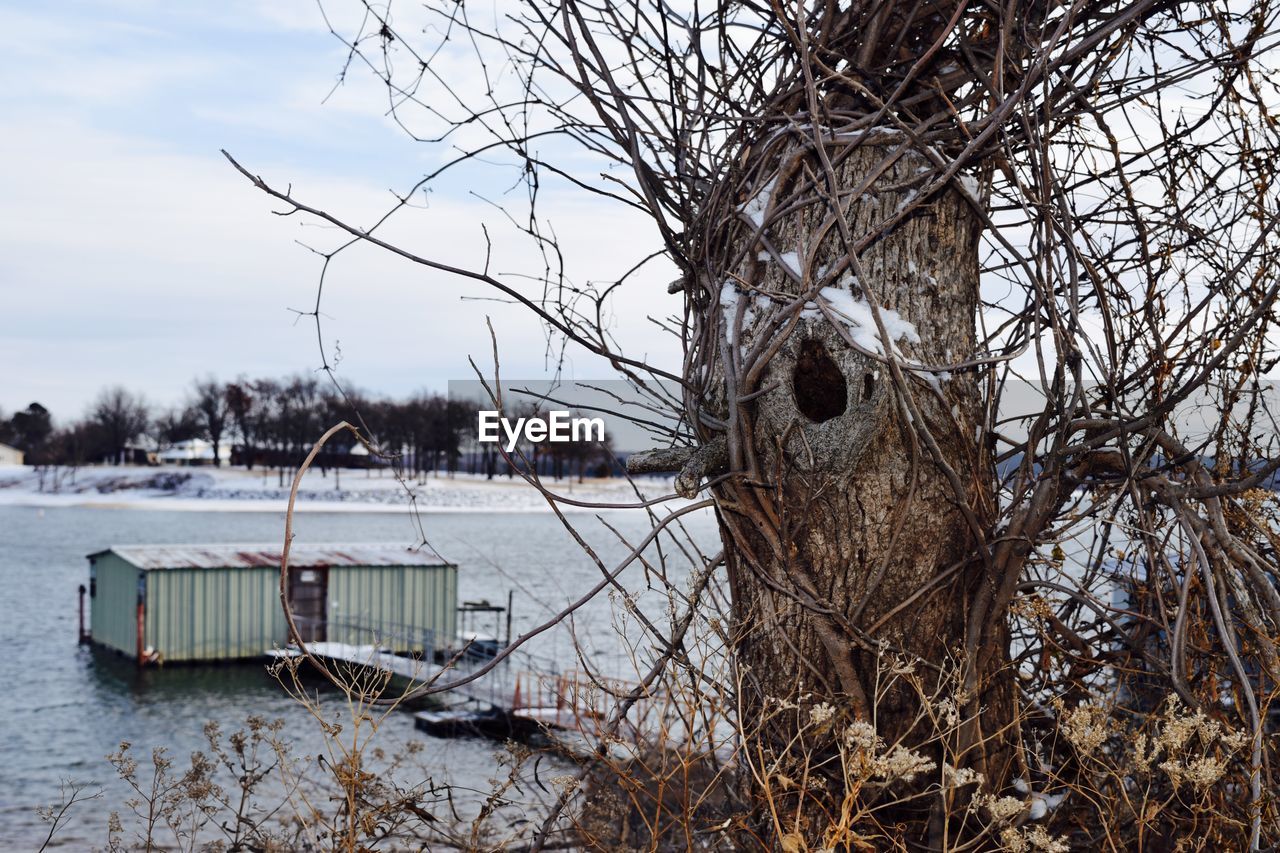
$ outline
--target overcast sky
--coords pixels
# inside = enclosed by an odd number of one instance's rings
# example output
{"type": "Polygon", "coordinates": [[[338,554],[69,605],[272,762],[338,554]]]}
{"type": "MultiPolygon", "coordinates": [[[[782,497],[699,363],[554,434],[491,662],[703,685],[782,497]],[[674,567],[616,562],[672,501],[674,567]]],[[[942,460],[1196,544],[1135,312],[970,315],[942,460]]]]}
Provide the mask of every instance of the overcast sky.
{"type": "MultiPolygon", "coordinates": [[[[384,100],[375,82],[356,74],[324,104],[342,66],[343,48],[328,32],[313,0],[228,0],[174,3],[146,0],[40,3],[1,1],[0,28],[5,37],[0,79],[0,409],[7,413],[39,400],[61,419],[77,418],[101,387],[123,383],[163,406],[180,401],[194,376],[276,375],[314,369],[319,363],[314,328],[290,312],[313,304],[319,259],[294,241],[329,247],[334,234],[294,217],[273,217],[268,200],[231,169],[218,152],[224,147],[251,170],[315,204],[365,225],[449,152],[411,140],[383,114],[384,100]]],[[[397,395],[471,376],[467,355],[490,364],[485,315],[491,315],[501,340],[504,376],[543,376],[547,362],[541,329],[521,308],[472,299],[490,294],[365,248],[341,258],[326,285],[326,340],[344,378],[371,391],[397,395]]],[[[465,265],[483,264],[481,221],[500,231],[493,208],[472,194],[465,178],[436,187],[428,205],[389,233],[419,252],[465,265]]],[[[567,192],[551,206],[577,281],[609,280],[629,266],[644,226],[567,192]]],[[[666,270],[653,270],[650,288],[620,298],[615,329],[640,352],[659,353],[670,364],[676,348],[643,317],[678,310],[678,300],[665,295],[666,270]]],[[[493,268],[510,273],[540,271],[529,251],[497,241],[493,268]]],[[[607,367],[575,355],[566,367],[577,379],[608,376],[607,367]]]]}

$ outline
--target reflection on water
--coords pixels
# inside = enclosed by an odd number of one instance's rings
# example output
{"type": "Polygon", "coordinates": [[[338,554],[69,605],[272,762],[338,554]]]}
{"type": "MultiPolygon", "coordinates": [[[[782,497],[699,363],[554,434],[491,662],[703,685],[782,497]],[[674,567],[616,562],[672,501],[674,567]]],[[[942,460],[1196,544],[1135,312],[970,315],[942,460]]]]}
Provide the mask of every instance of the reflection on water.
{"type": "MultiPolygon", "coordinates": [[[[281,538],[284,518],[272,513],[173,512],[70,508],[44,510],[0,506],[0,744],[0,849],[37,847],[46,832],[33,810],[56,801],[60,781],[72,779],[106,789],[102,799],[79,808],[60,837],[66,850],[104,845],[107,812],[122,808],[126,795],[104,758],[127,739],[140,757],[163,745],[182,763],[190,752],[204,747],[203,726],[213,719],[228,733],[241,727],[249,714],[285,719],[288,738],[296,742],[295,753],[314,753],[322,747],[315,721],[256,663],[138,670],[131,661],[111,653],[76,647],[76,589],[87,577],[86,554],[116,543],[273,542],[281,538]]],[[[425,517],[430,543],[459,566],[460,598],[503,600],[508,589],[515,589],[514,634],[538,623],[600,580],[599,570],[581,554],[555,518],[539,514],[458,513],[425,517]]],[[[411,738],[426,742],[423,773],[483,790],[494,770],[493,743],[471,739],[437,740],[415,731],[409,713],[394,713],[378,732],[379,745],[394,753],[411,738]]],[[[406,514],[302,514],[295,521],[299,542],[373,542],[414,544],[414,526],[406,514]]],[[[578,638],[590,652],[607,656],[619,647],[609,623],[607,601],[588,607],[574,622],[578,638]]],[[[626,549],[596,523],[584,518],[591,540],[606,560],[619,557],[626,549]]],[[[614,514],[609,521],[631,538],[648,527],[639,514],[614,514]]],[[[567,659],[568,638],[554,633],[539,641],[538,652],[567,659]]],[[[714,535],[710,516],[686,516],[686,527],[704,543],[714,535]]],[[[336,694],[322,692],[322,700],[335,704],[336,694]]]]}

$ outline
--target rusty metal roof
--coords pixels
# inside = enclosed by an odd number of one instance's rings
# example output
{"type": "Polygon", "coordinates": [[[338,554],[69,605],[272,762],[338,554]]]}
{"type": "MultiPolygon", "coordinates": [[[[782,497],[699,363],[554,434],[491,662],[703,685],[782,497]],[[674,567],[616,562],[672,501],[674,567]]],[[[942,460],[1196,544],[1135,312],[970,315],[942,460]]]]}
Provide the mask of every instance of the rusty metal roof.
{"type": "MultiPolygon", "coordinates": [[[[116,545],[87,556],[91,558],[108,553],[113,553],[139,568],[149,570],[203,568],[280,568],[282,545],[236,544],[173,544],[169,545],[116,545]]],[[[424,546],[416,549],[372,543],[336,544],[296,545],[290,548],[290,566],[318,568],[339,566],[352,567],[378,567],[395,566],[414,567],[450,565],[430,548],[424,546]]]]}

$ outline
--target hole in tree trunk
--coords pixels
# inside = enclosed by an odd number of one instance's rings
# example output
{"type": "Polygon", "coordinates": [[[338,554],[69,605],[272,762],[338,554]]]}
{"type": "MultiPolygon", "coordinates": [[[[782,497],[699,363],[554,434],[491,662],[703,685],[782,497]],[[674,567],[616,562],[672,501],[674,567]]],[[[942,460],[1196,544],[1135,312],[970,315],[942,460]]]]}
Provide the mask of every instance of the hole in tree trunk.
{"type": "Polygon", "coordinates": [[[866,372],[863,378],[863,393],[862,397],[863,401],[869,400],[873,396],[875,387],[875,376],[870,372],[866,372]]]}
{"type": "Polygon", "coordinates": [[[812,339],[802,341],[793,376],[793,391],[798,409],[808,419],[815,422],[822,422],[840,416],[847,408],[847,383],[837,364],[820,341],[812,339]]]}

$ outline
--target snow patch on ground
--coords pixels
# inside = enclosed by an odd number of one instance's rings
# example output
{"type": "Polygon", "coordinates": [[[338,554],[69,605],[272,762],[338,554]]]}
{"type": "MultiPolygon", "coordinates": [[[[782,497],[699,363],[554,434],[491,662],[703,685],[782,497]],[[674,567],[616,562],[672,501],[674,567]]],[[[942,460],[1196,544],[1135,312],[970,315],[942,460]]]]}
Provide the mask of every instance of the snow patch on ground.
{"type": "MultiPolygon", "coordinates": [[[[292,481],[287,474],[282,487],[277,474],[238,469],[144,468],[108,466],[40,470],[27,466],[0,466],[0,505],[46,507],[79,506],[176,510],[284,512],[292,481]]],[[[445,474],[407,479],[403,485],[387,472],[344,470],[337,476],[312,468],[298,491],[297,511],[400,512],[411,506],[426,512],[464,512],[473,511],[536,512],[549,510],[543,496],[518,477],[486,477],[459,473],[451,478],[445,474]]],[[[597,503],[633,503],[638,501],[629,483],[622,478],[556,481],[544,477],[543,487],[571,499],[597,503]]],[[[672,493],[670,478],[647,478],[636,481],[650,498],[672,493]]],[[[598,511],[561,505],[563,511],[598,511]]]]}

